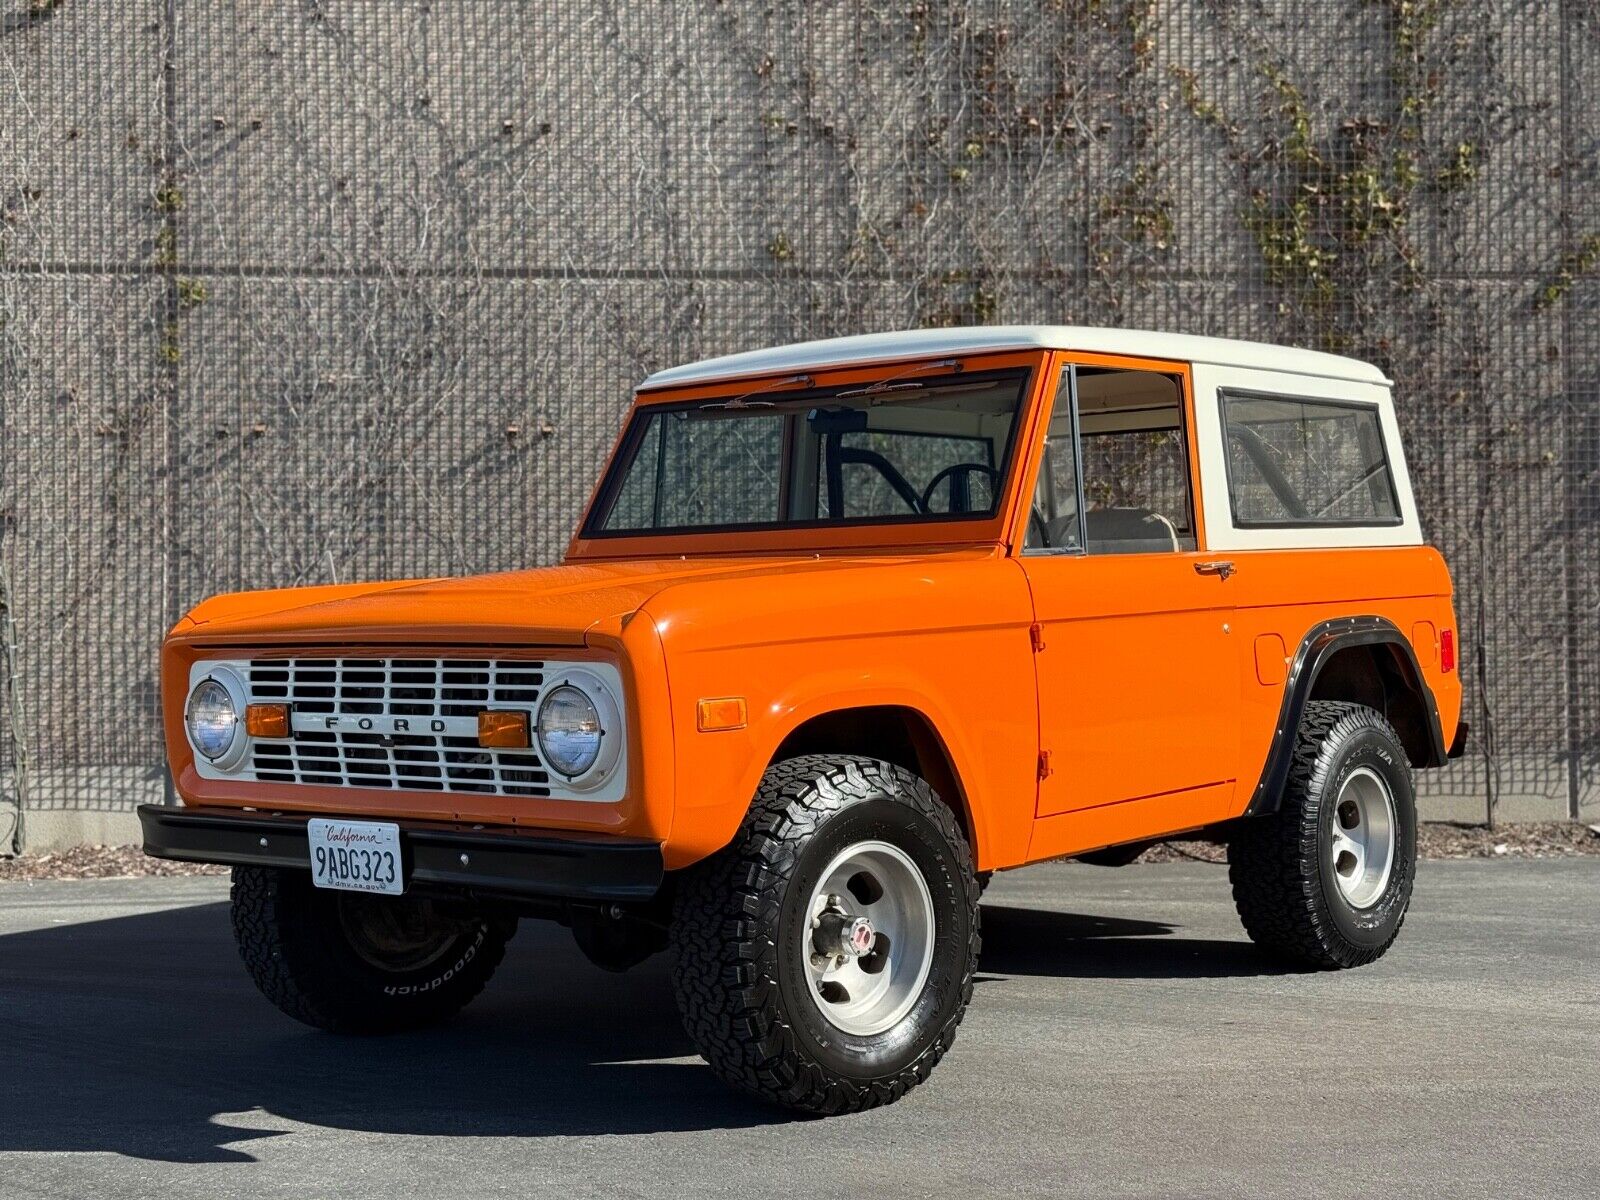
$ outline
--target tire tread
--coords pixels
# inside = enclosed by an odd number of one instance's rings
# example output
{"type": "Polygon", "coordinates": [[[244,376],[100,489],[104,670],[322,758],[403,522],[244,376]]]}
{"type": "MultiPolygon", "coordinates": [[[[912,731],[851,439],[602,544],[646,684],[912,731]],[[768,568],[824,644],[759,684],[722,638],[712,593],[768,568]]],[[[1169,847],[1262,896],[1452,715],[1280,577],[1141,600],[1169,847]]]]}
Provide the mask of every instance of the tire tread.
{"type": "Polygon", "coordinates": [[[978,887],[965,834],[958,819],[922,779],[890,763],[854,756],[806,755],[776,763],[767,772],[733,845],[686,873],[675,904],[673,988],[686,1031],[715,1073],[736,1087],[786,1107],[827,1114],[861,1111],[893,1102],[926,1079],[949,1048],[972,994],[974,969],[982,942],[977,917],[978,887]],[[881,794],[892,796],[930,820],[958,853],[970,919],[971,936],[957,1004],[927,1048],[894,1075],[865,1083],[842,1077],[803,1056],[780,1014],[777,981],[766,974],[762,961],[768,931],[778,929],[786,882],[798,863],[802,847],[828,817],[851,803],[881,794]]]}
{"type": "Polygon", "coordinates": [[[1410,770],[1397,735],[1382,714],[1364,705],[1335,701],[1310,701],[1297,728],[1291,764],[1280,809],[1273,815],[1249,819],[1229,842],[1229,876],[1236,908],[1250,939],[1278,958],[1317,969],[1338,969],[1365,965],[1382,956],[1393,942],[1404,922],[1404,909],[1385,943],[1362,947],[1345,938],[1334,925],[1321,892],[1319,824],[1321,814],[1316,802],[1331,764],[1322,749],[1331,741],[1369,728],[1384,734],[1399,753],[1395,761],[1410,779],[1410,770]]]}
{"type": "Polygon", "coordinates": [[[235,867],[231,890],[231,920],[239,955],[256,986],[281,1012],[307,1025],[335,1033],[387,1033],[434,1023],[454,1015],[482,991],[502,960],[511,929],[500,922],[486,921],[483,938],[468,968],[424,996],[407,997],[405,1005],[378,1006],[349,987],[329,966],[314,942],[321,931],[312,927],[313,915],[288,892],[302,883],[279,869],[235,867]]]}

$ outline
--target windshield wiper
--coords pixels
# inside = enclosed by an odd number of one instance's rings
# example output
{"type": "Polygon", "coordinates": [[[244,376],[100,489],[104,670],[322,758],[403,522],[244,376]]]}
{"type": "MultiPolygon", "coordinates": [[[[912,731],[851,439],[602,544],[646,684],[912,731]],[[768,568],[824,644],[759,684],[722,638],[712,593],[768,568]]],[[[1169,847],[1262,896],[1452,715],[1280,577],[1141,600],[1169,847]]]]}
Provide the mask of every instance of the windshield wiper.
{"type": "Polygon", "coordinates": [[[842,391],[836,394],[836,399],[859,396],[870,396],[892,391],[920,389],[926,385],[922,382],[918,381],[903,383],[898,382],[912,375],[931,370],[946,369],[958,374],[963,368],[961,363],[955,359],[946,359],[935,362],[919,364],[897,374],[856,389],[842,391]]]}
{"type": "Polygon", "coordinates": [[[793,386],[809,388],[814,382],[811,376],[804,374],[800,374],[772,381],[768,384],[724,401],[711,402],[698,406],[702,410],[737,410],[758,407],[773,407],[775,402],[769,401],[750,402],[749,397],[770,391],[793,386]]]}

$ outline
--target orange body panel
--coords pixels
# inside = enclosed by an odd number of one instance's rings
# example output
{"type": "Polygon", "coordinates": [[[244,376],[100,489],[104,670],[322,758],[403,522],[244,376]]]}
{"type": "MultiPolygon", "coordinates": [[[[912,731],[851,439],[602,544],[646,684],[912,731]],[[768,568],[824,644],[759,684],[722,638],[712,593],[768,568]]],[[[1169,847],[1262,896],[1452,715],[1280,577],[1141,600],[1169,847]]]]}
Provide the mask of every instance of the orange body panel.
{"type": "Polygon", "coordinates": [[[923,714],[936,731],[964,789],[983,865],[1004,865],[1024,860],[1033,815],[1037,747],[1032,656],[1028,635],[1031,611],[1026,584],[1016,565],[995,549],[880,560],[822,560],[794,565],[776,575],[669,589],[645,605],[666,649],[674,726],[687,732],[677,741],[676,811],[668,865],[683,865],[728,843],[773,753],[789,734],[809,719],[839,709],[897,705],[923,714]],[[739,730],[695,734],[697,700],[734,694],[747,700],[748,724],[739,730]]]}
{"type": "Polygon", "coordinates": [[[1238,687],[1230,585],[1194,573],[1195,554],[1045,557],[1024,559],[1044,643],[1038,659],[1039,717],[1043,746],[1051,755],[1052,773],[1041,783],[1038,813],[1043,816],[1201,787],[1232,783],[1238,773],[1238,687]]]}
{"type": "MultiPolygon", "coordinates": [[[[1455,628],[1446,566],[1431,548],[1228,552],[1237,572],[1227,580],[1195,574],[1194,561],[1206,554],[1203,516],[1195,514],[1199,551],[1161,555],[1035,558],[1018,553],[1059,354],[1041,352],[972,356],[986,366],[1030,366],[1034,373],[998,515],[943,524],[574,540],[564,566],[472,578],[281,590],[212,598],[171,631],[161,661],[167,748],[178,793],[187,803],[582,830],[660,840],[669,869],[692,864],[730,841],[769,762],[787,737],[810,719],[840,710],[891,705],[919,714],[950,764],[982,871],[1210,824],[1242,813],[1268,752],[1284,690],[1284,672],[1262,672],[1260,651],[1278,637],[1290,656],[1311,627],[1333,617],[1376,614],[1430,639],[1415,649],[1450,740],[1460,714],[1459,676],[1440,672],[1436,631],[1455,628]],[[196,773],[182,715],[193,662],[258,649],[353,656],[399,647],[420,654],[492,649],[497,656],[608,660],[621,671],[630,751],[626,795],[618,803],[209,780],[196,773]]],[[[642,396],[639,402],[734,395],[749,385],[725,384],[642,396]]],[[[818,384],[872,380],[892,367],[818,373],[818,384]]],[[[1189,381],[1183,364],[1161,363],[1162,369],[1189,381]]],[[[1149,365],[1083,356],[1102,365],[1149,365]]]]}

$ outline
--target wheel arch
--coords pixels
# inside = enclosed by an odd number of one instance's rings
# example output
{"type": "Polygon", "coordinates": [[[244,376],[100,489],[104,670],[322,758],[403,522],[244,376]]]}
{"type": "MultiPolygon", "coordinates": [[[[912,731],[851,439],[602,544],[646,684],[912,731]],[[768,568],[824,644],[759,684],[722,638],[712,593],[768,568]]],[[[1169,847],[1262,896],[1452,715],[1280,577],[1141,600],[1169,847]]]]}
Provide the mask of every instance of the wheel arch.
{"type": "Polygon", "coordinates": [[[1416,659],[1411,643],[1394,623],[1381,616],[1358,616],[1327,621],[1312,628],[1302,639],[1289,671],[1277,722],[1262,773],[1245,814],[1249,817],[1277,811],[1293,757],[1295,733],[1308,703],[1313,700],[1339,700],[1362,704],[1381,712],[1395,729],[1414,768],[1444,766],[1447,757],[1437,703],[1416,659]]]}
{"type": "Polygon", "coordinates": [[[932,717],[921,708],[904,702],[834,707],[813,713],[795,725],[783,738],[768,759],[767,765],[800,755],[818,753],[850,754],[880,759],[906,769],[922,778],[959,819],[976,858],[979,850],[980,834],[966,785],[954,754],[932,717]]]}

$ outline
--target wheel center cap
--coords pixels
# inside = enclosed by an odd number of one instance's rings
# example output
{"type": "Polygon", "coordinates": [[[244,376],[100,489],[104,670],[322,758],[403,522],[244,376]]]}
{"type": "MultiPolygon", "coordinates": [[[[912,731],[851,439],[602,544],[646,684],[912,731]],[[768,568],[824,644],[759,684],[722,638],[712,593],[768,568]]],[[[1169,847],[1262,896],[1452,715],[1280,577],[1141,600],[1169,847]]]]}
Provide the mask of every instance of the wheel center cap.
{"type": "Polygon", "coordinates": [[[878,934],[870,918],[863,916],[854,916],[831,910],[822,914],[816,919],[812,944],[815,953],[826,959],[843,957],[860,958],[872,953],[878,940],[878,934]]]}
{"type": "Polygon", "coordinates": [[[842,933],[842,940],[846,952],[856,957],[860,957],[870,953],[876,941],[877,936],[870,919],[864,916],[859,916],[845,924],[842,933]]]}

